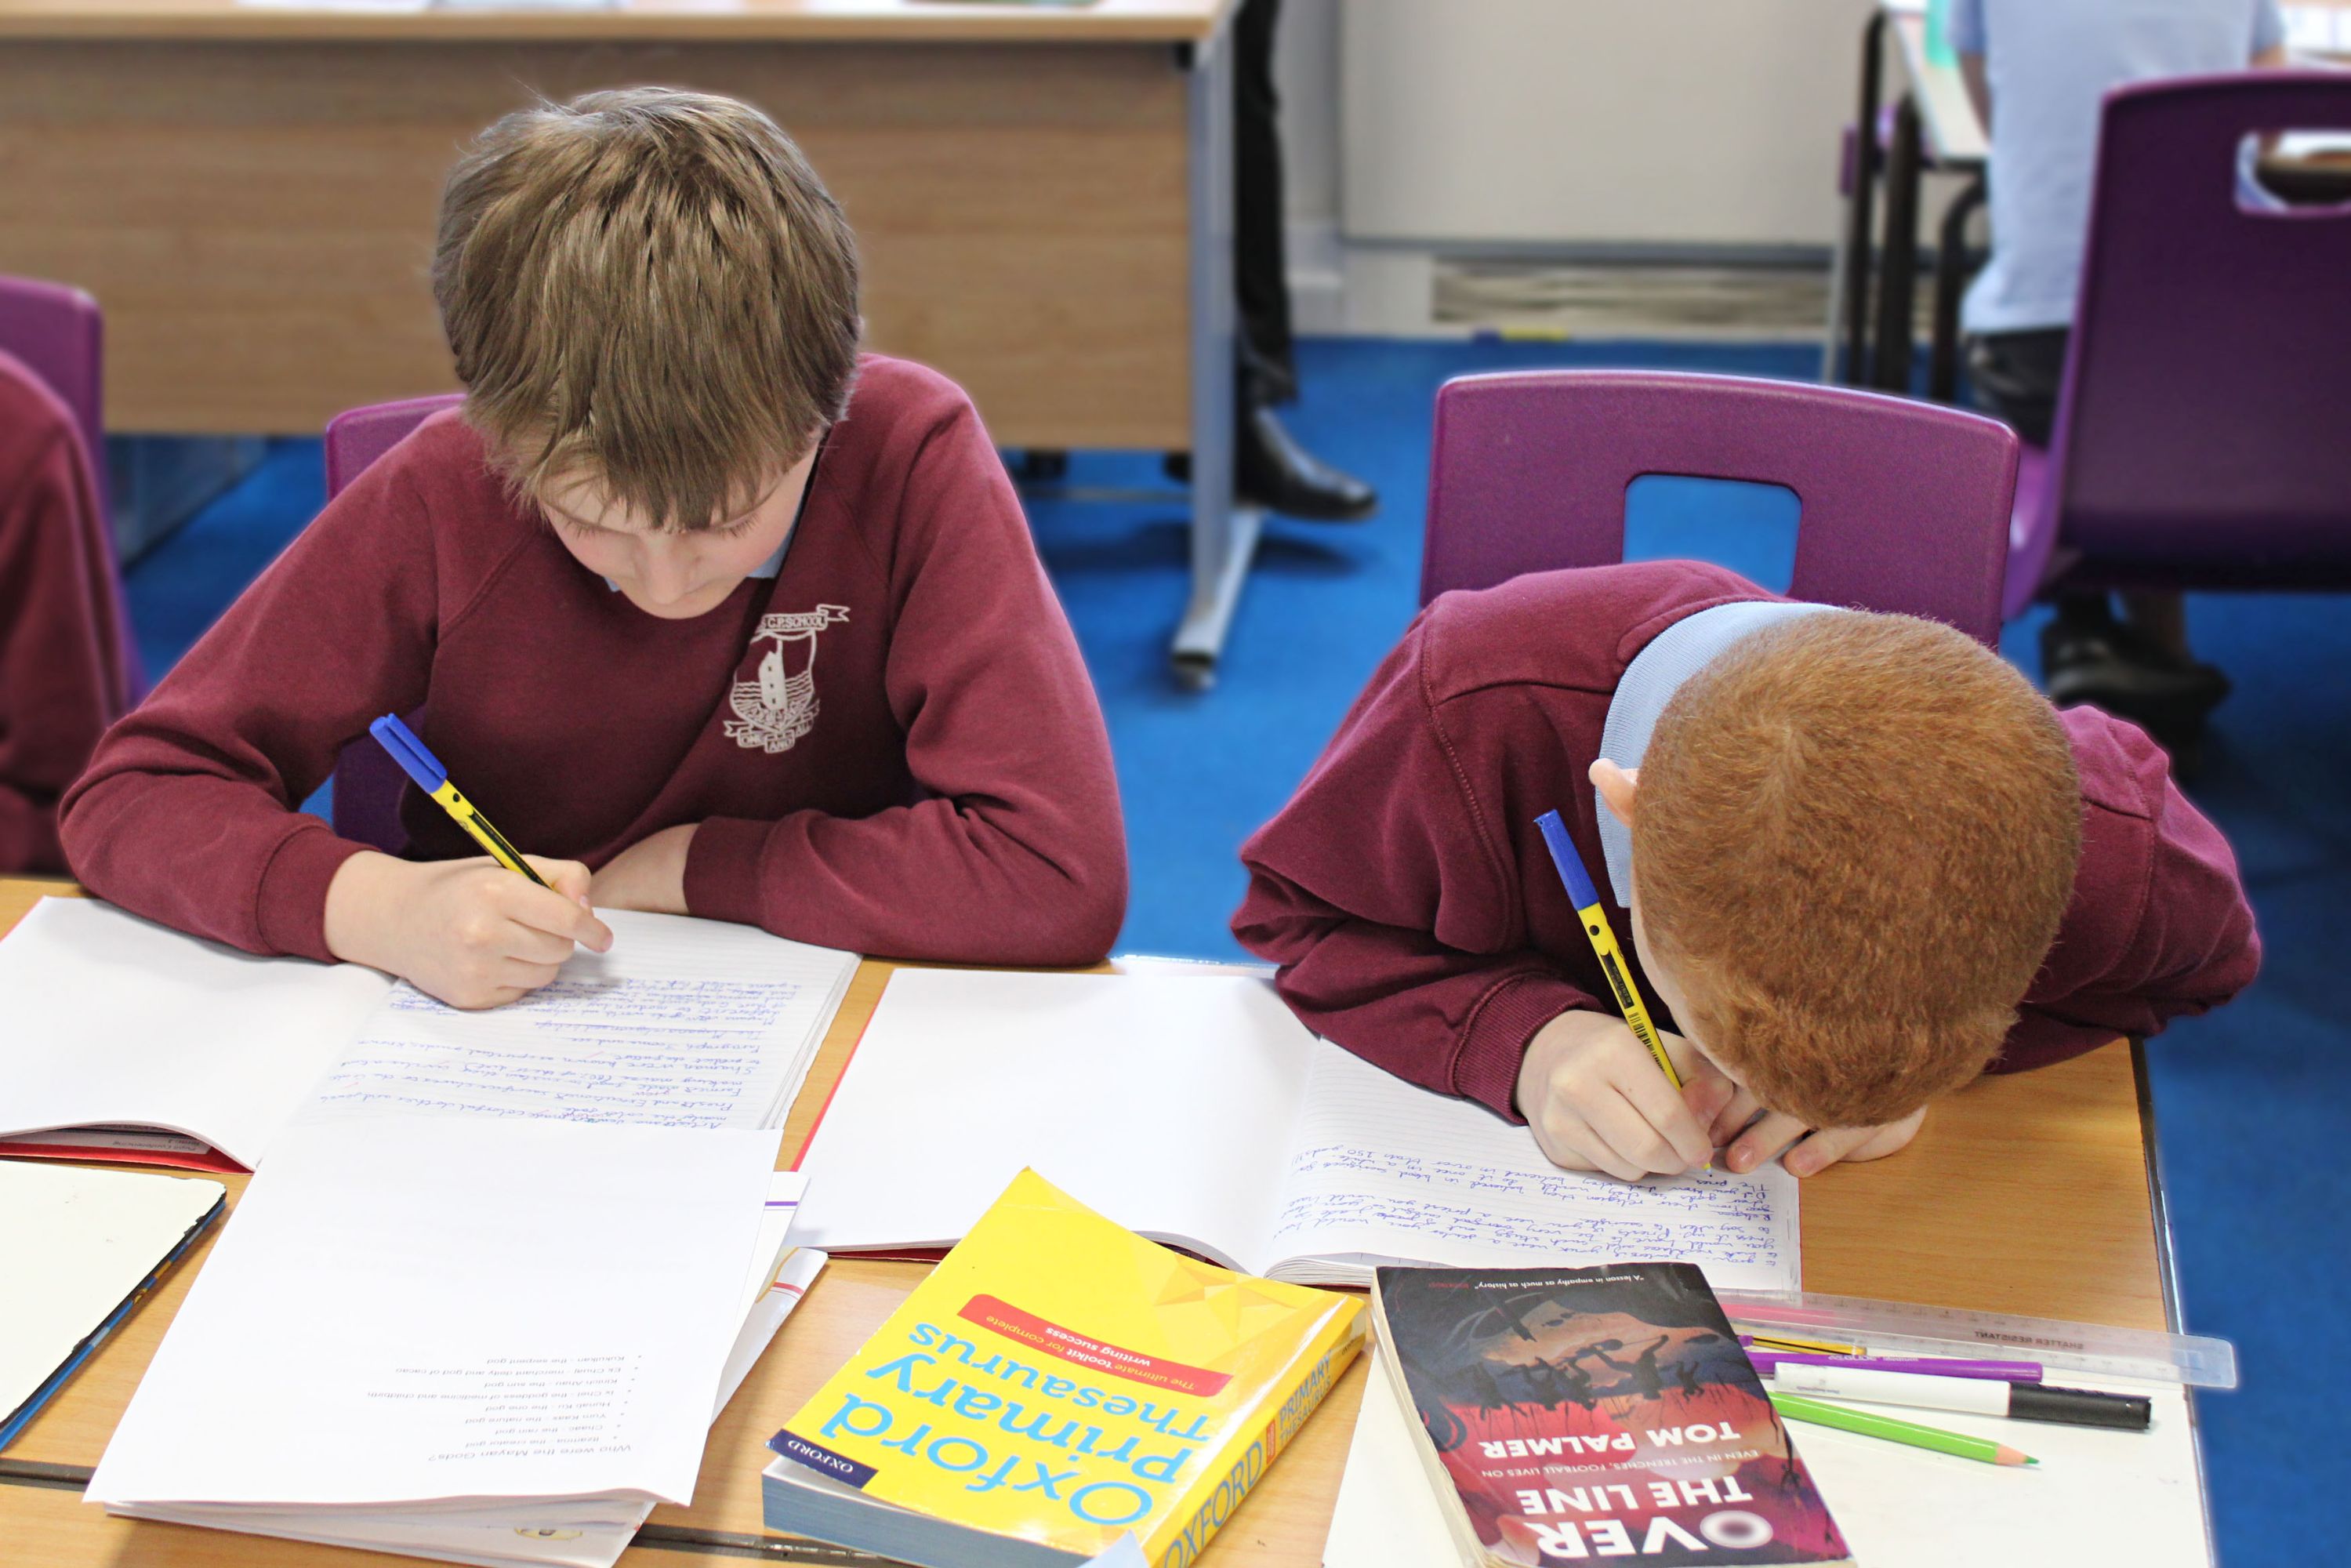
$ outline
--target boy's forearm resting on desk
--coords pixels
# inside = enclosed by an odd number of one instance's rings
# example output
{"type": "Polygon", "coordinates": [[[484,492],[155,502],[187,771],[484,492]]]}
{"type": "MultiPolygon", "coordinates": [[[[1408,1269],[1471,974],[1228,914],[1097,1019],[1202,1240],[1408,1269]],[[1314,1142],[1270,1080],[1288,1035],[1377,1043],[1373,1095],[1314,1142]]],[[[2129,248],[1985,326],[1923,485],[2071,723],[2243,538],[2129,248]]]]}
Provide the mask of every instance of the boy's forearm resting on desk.
{"type": "Polygon", "coordinates": [[[685,869],[698,824],[684,823],[659,831],[621,852],[593,873],[589,890],[591,904],[600,907],[677,915],[690,914],[684,893],[685,869]]]}
{"type": "Polygon", "coordinates": [[[1237,937],[1255,955],[1278,965],[1277,990],[1306,1026],[1401,1078],[1443,1093],[1472,1099],[1508,1120],[1521,1121],[1515,1102],[1519,1069],[1529,1042],[1544,1024],[1570,1010],[1603,1011],[1603,1004],[1557,974],[1537,953],[1479,956],[1447,949],[1426,935],[1404,927],[1342,917],[1301,889],[1259,870],[1233,925],[1237,937]]]}

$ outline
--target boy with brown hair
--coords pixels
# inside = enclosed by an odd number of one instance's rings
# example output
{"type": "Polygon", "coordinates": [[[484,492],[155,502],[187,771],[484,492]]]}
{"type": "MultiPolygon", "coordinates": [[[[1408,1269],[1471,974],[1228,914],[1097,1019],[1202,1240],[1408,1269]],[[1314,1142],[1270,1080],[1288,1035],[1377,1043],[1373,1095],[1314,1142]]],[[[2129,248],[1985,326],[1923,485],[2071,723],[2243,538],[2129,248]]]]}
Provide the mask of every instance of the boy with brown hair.
{"type": "Polygon", "coordinates": [[[1105,954],[1124,914],[1124,845],[1107,741],[1092,687],[1000,464],[968,400],[936,373],[858,350],[857,258],[848,223],[791,141],[758,110],[722,98],[643,88],[518,111],[485,131],[453,170],[444,198],[433,281],[466,405],[430,420],[338,497],[104,744],[64,805],[63,840],[77,875],[131,911],[254,951],[365,962],[460,1006],[495,1005],[546,983],[576,945],[610,946],[590,905],[711,915],[867,954],[992,963],[1079,964],[1105,954]],[[497,869],[413,788],[403,794],[404,857],[379,853],[294,810],[375,716],[423,709],[419,733],[473,800],[536,861],[549,888],[497,869]]]}
{"type": "Polygon", "coordinates": [[[1290,803],[1242,847],[1252,882],[1233,926],[1245,946],[1280,965],[1280,990],[1309,1026],[1400,1076],[1527,1122],[1552,1161],[1629,1178],[1696,1168],[1721,1145],[1739,1173],[1780,1155],[1796,1176],[1899,1150],[1915,1135],[1929,1103],[1980,1074],[2041,1067],[2227,1000],[2254,977],[2260,949],[2228,846],[2171,785],[2162,753],[2137,728],[2085,707],[2057,713],[1992,652],[1938,622],[1784,601],[1719,568],[1678,561],[1540,573],[1434,601],[1373,678],[1290,803]],[[1638,983],[1670,1012],[1667,1041],[1687,1084],[1677,1094],[1619,1016],[1533,821],[1557,808],[1619,923],[1630,919],[1638,983]]]}

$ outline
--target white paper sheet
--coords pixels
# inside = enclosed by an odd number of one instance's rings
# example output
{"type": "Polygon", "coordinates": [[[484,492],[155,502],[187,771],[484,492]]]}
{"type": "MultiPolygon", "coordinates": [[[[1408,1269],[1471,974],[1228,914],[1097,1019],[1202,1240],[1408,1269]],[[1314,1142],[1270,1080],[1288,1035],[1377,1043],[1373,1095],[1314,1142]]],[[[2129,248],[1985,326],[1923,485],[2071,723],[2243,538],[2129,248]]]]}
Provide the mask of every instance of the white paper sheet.
{"type": "Polygon", "coordinates": [[[609,954],[578,951],[549,986],[493,1010],[452,1009],[402,982],[358,1028],[358,1040],[322,1082],[308,1116],[413,1113],[531,1116],[694,1128],[778,1125],[805,1075],[857,963],[856,955],[789,942],[745,925],[666,915],[602,911],[616,937],[609,954]]]}
{"type": "Polygon", "coordinates": [[[1425,1568],[1459,1561],[1440,1503],[1413,1447],[1412,1430],[1375,1343],[1364,1353],[1368,1379],[1353,1431],[1322,1560],[1322,1568],[1425,1568]]]}
{"type": "Polygon", "coordinates": [[[120,1423],[87,1493],[93,1501],[323,1504],[616,1493],[687,1502],[723,1367],[741,1321],[742,1291],[780,1135],[772,1131],[682,1130],[528,1120],[380,1117],[289,1127],[245,1196],[120,1423]]]}
{"type": "Polygon", "coordinates": [[[199,1138],[247,1166],[254,1166],[391,987],[384,976],[361,967],[260,957],[178,933],[95,900],[44,898],[0,944],[0,994],[8,998],[9,1016],[0,1032],[0,1136],[89,1124],[147,1124],[199,1138]]]}
{"type": "Polygon", "coordinates": [[[225,1188],[214,1181],[0,1160],[0,1428],[118,1309],[220,1199],[225,1188]]]}
{"type": "Polygon", "coordinates": [[[826,1249],[942,1245],[956,1241],[1024,1166],[1134,1231],[1215,1252],[1246,1269],[1265,1260],[1249,1253],[1269,1230],[1273,1176],[1303,1085],[1309,1037],[1264,982],[1222,976],[1091,976],[905,968],[894,973],[800,1166],[813,1179],[797,1239],[826,1249]]]}
{"type": "MultiPolygon", "coordinates": [[[[1427,1093],[1324,1041],[1316,1049],[1284,1176],[1271,1243],[1276,1258],[1336,1258],[1468,1267],[1584,1266],[1626,1260],[1670,1260],[1697,1263],[1720,1288],[1783,1291],[1799,1287],[1798,1183],[1775,1162],[1742,1177],[1717,1170],[1634,1184],[1556,1167],[1524,1129],[1505,1125],[1479,1105],[1427,1093]]],[[[1285,1277],[1319,1277],[1325,1271],[1284,1268],[1285,1277]]]]}
{"type": "MultiPolygon", "coordinates": [[[[1794,1441],[1858,1563],[1868,1568],[2043,1568],[2115,1563],[2138,1568],[2200,1568],[2210,1562],[2199,1473],[2186,1396],[2180,1389],[2068,1375],[2066,1384],[2151,1396],[2156,1422],[2146,1435],[1934,1412],[1931,1424],[2014,1444],[2042,1461],[2032,1469],[1996,1467],[1802,1423],[1790,1425],[1794,1441]]],[[[1453,1559],[1443,1515],[1413,1450],[1410,1427],[1384,1367],[1374,1364],[1322,1563],[1324,1568],[1418,1568],[1453,1559]]]]}
{"type": "Polygon", "coordinates": [[[1785,1291],[1798,1284],[1797,1184],[1775,1166],[1748,1178],[1718,1174],[1635,1186],[1552,1167],[1527,1133],[1475,1106],[1408,1085],[1308,1033],[1261,977],[1222,975],[1081,976],[910,969],[894,974],[802,1163],[814,1179],[800,1239],[835,1250],[940,1245],[957,1239],[1023,1165],[1129,1228],[1280,1278],[1353,1282],[1367,1278],[1366,1260],[1497,1266],[1649,1259],[1698,1260],[1726,1285],[1785,1291]]]}

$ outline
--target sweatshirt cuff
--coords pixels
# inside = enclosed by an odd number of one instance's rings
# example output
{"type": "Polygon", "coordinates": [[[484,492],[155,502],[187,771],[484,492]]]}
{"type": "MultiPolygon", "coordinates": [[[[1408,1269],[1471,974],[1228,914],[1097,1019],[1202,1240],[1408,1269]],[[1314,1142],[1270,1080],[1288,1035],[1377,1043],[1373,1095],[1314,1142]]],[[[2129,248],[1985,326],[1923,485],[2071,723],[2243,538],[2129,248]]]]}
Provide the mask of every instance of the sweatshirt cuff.
{"type": "Polygon", "coordinates": [[[1524,1123],[1514,1104],[1516,1080],[1532,1034],[1562,1013],[1592,1007],[1592,999],[1575,987],[1552,976],[1531,972],[1504,981],[1487,993],[1471,1016],[1451,1070],[1454,1092],[1481,1103],[1513,1124],[1524,1123]]]}
{"type": "Polygon", "coordinates": [[[324,906],[329,886],[344,862],[371,846],[338,837],[323,824],[313,821],[286,836],[265,865],[258,884],[256,904],[256,927],[261,945],[269,950],[329,963],[340,961],[328,948],[323,934],[324,906]]]}
{"type": "Polygon", "coordinates": [[[684,894],[688,915],[763,927],[759,865],[772,823],[742,819],[709,818],[699,823],[690,844],[684,879],[684,894]]]}

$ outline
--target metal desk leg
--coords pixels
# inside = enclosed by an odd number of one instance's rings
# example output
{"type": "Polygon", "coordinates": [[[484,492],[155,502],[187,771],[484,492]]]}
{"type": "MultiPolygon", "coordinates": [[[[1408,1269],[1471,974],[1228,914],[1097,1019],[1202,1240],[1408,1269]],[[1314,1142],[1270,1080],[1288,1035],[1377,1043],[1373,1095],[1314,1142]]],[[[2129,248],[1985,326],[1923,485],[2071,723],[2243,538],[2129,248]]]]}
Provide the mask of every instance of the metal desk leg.
{"type": "Polygon", "coordinates": [[[1978,173],[1949,204],[1938,230],[1928,397],[1935,402],[1950,402],[1956,400],[1959,371],[1959,321],[1967,273],[1966,226],[1970,216],[1986,201],[1987,190],[1984,177],[1978,173]]]}
{"type": "Polygon", "coordinates": [[[1234,505],[1233,496],[1236,378],[1232,234],[1232,79],[1228,40],[1220,37],[1193,49],[1189,63],[1190,220],[1190,595],[1170,652],[1178,682],[1196,690],[1210,686],[1262,526],[1259,509],[1234,505]]]}
{"type": "Polygon", "coordinates": [[[1886,12],[1875,8],[1863,34],[1859,77],[1859,102],[1855,119],[1854,165],[1846,208],[1846,222],[1831,287],[1832,326],[1824,356],[1823,381],[1862,385],[1866,371],[1867,310],[1870,291],[1875,185],[1877,175],[1876,125],[1881,92],[1886,12]]]}
{"type": "Polygon", "coordinates": [[[1914,96],[1906,92],[1896,106],[1886,172],[1886,227],[1878,287],[1877,334],[1867,384],[1880,390],[1907,394],[1909,391],[1913,351],[1913,319],[1917,257],[1917,229],[1923,153],[1921,124],[1914,96]]]}

